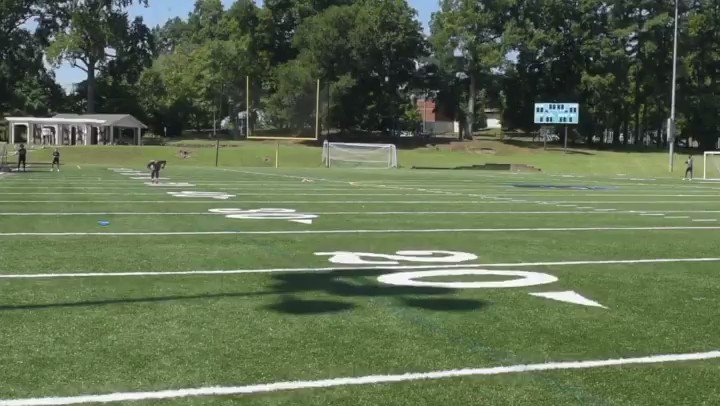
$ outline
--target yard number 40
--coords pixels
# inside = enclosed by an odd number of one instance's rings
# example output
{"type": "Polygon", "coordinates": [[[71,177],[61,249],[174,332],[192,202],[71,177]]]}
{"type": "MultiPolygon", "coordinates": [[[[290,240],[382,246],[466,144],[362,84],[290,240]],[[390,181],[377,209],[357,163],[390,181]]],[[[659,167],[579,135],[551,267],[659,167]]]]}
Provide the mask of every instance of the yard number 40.
{"type": "MultiPolygon", "coordinates": [[[[482,265],[464,264],[479,259],[475,254],[460,252],[432,250],[410,250],[408,251],[398,251],[394,254],[384,254],[340,251],[334,252],[319,252],[314,255],[329,257],[329,261],[334,264],[388,266],[388,270],[408,271],[385,274],[377,278],[379,282],[395,286],[428,287],[452,289],[480,289],[529,287],[550,284],[558,281],[558,277],[545,273],[511,270],[492,270],[482,269],[482,265]],[[465,282],[423,281],[423,279],[441,277],[453,277],[456,276],[500,276],[508,279],[487,281],[465,282]],[[431,264],[434,266],[400,266],[402,262],[411,263],[431,264]]],[[[530,295],[580,305],[605,308],[600,304],[588,299],[573,291],[551,292],[530,293],[530,295]]]]}

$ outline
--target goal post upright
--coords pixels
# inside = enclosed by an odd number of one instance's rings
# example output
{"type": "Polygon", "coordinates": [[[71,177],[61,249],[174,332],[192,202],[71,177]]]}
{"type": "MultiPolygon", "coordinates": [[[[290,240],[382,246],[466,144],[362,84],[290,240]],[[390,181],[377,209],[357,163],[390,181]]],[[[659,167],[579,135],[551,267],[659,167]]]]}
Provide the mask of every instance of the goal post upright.
{"type": "Polygon", "coordinates": [[[713,160],[713,156],[720,161],[720,151],[705,151],[703,158],[703,179],[708,180],[720,180],[720,162],[714,163],[713,160]],[[709,168],[712,172],[714,168],[714,173],[709,173],[709,168]]]}

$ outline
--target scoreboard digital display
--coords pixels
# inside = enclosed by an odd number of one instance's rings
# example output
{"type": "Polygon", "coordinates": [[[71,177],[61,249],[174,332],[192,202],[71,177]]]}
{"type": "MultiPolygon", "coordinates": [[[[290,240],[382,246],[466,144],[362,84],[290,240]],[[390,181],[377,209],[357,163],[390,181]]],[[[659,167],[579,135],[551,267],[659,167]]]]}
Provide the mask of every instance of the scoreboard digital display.
{"type": "Polygon", "coordinates": [[[542,125],[577,125],[579,122],[579,103],[565,103],[559,102],[557,103],[536,103],[534,113],[534,123],[542,125]]]}

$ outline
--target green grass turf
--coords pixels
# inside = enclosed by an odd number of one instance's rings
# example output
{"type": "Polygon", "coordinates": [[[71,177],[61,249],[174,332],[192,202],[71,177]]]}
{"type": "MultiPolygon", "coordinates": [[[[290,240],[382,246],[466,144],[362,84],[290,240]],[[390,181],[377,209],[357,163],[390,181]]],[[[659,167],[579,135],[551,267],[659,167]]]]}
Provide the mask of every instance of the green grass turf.
{"type": "MultiPolygon", "coordinates": [[[[552,274],[560,280],[551,285],[506,289],[452,290],[390,286],[379,283],[376,277],[396,271],[380,270],[256,274],[37,279],[0,279],[0,399],[222,386],[564,361],[604,359],[720,350],[719,262],[522,267],[518,270],[552,274]],[[607,307],[603,309],[551,301],[527,293],[572,290],[607,307]]],[[[198,185],[188,190],[221,191],[237,195],[227,201],[179,198],[107,170],[107,165],[141,168],[145,160],[173,149],[67,149],[64,172],[0,175],[0,274],[319,268],[334,266],[315,252],[346,251],[392,254],[399,250],[453,250],[479,255],[471,264],[712,257],[717,256],[717,229],[563,231],[558,229],[586,227],[720,227],[720,223],[691,221],[720,219],[720,185],[667,179],[633,180],[606,171],[580,178],[476,172],[234,168],[206,168],[173,162],[162,175],[198,185]],[[212,208],[260,209],[272,206],[320,215],[311,226],[278,220],[233,220],[207,213],[212,208]],[[249,234],[152,236],[74,235],[11,236],[6,233],[220,232],[285,232],[272,235],[249,234]],[[605,190],[518,188],[515,184],[609,187],[605,190]],[[555,228],[559,230],[491,232],[492,228],[511,229],[555,228]],[[334,233],[345,230],[373,230],[377,233],[334,233]],[[323,230],[327,234],[300,234],[308,230],[323,230]],[[110,220],[110,227],[100,227],[99,220],[110,220]]],[[[274,394],[125,403],[144,405],[405,405],[438,404],[597,405],[720,404],[720,360],[535,373],[294,391],[274,394]]],[[[438,277],[427,281],[473,281],[478,279],[438,277]]],[[[585,170],[602,165],[583,161],[585,170]]]]}
{"type": "MultiPolygon", "coordinates": [[[[452,167],[492,163],[532,165],[549,174],[569,174],[596,175],[611,177],[621,175],[629,177],[683,177],[686,155],[676,155],[674,174],[668,173],[668,153],[649,148],[646,152],[620,152],[576,149],[567,154],[557,147],[546,150],[513,145],[495,141],[478,141],[453,147],[442,145],[436,147],[423,147],[399,150],[399,163],[403,168],[420,167],[452,167]],[[478,153],[482,148],[495,152],[491,154],[478,153]]],[[[71,166],[100,163],[109,166],[128,166],[140,167],[152,159],[167,159],[172,166],[185,166],[208,167],[215,165],[216,153],[214,142],[188,140],[166,146],[126,147],[62,147],[61,151],[63,163],[71,166]],[[181,150],[190,152],[190,159],[181,159],[178,154],[181,150]]],[[[276,150],[279,146],[279,167],[284,168],[322,168],[320,145],[256,140],[252,141],[223,141],[219,153],[218,165],[225,168],[244,167],[276,167],[276,150]]],[[[31,151],[29,161],[51,163],[51,148],[31,151]]],[[[696,175],[701,176],[703,168],[703,154],[696,156],[696,175]]],[[[720,176],[714,165],[710,170],[716,177],[720,176]]]]}

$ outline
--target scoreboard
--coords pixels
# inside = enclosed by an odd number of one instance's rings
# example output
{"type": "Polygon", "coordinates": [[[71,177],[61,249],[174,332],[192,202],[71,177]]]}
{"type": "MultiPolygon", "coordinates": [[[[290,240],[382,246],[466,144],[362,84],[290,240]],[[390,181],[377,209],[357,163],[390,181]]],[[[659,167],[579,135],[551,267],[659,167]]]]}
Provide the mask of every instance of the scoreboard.
{"type": "Polygon", "coordinates": [[[579,103],[560,103],[535,103],[534,116],[534,123],[544,125],[575,125],[579,124],[579,103]]]}

